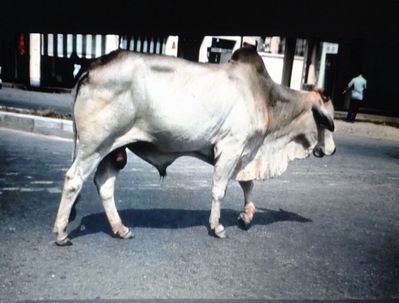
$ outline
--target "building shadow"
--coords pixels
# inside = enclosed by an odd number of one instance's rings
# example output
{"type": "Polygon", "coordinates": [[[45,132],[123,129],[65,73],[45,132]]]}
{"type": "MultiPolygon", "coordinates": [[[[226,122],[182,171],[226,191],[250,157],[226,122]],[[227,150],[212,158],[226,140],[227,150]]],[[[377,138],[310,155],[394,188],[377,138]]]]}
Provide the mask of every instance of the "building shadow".
{"type": "MultiPolygon", "coordinates": [[[[124,224],[129,227],[168,229],[176,229],[193,227],[198,226],[203,226],[208,228],[209,210],[195,210],[173,209],[130,209],[126,210],[121,210],[119,213],[124,224]]],[[[82,218],[78,226],[70,232],[69,237],[72,239],[91,234],[102,232],[114,237],[104,212],[100,213],[88,215],[82,218]]],[[[273,210],[265,208],[258,208],[251,226],[258,225],[269,225],[274,223],[286,221],[291,222],[306,223],[313,221],[295,213],[286,211],[282,209],[277,210],[273,210]]],[[[237,226],[237,219],[239,215],[239,211],[230,209],[222,209],[221,222],[225,227],[233,226],[237,226]]]]}

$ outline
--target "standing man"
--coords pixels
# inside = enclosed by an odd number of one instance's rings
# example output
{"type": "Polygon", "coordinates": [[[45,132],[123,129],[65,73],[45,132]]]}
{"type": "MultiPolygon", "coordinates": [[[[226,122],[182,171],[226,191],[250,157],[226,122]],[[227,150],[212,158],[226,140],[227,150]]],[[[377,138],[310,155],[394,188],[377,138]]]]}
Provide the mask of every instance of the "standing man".
{"type": "Polygon", "coordinates": [[[346,120],[349,122],[354,122],[360,105],[363,101],[363,93],[364,91],[367,87],[367,82],[365,78],[363,77],[361,73],[356,77],[354,78],[348,83],[347,87],[343,92],[344,95],[348,90],[351,90],[351,97],[350,104],[346,120]]]}

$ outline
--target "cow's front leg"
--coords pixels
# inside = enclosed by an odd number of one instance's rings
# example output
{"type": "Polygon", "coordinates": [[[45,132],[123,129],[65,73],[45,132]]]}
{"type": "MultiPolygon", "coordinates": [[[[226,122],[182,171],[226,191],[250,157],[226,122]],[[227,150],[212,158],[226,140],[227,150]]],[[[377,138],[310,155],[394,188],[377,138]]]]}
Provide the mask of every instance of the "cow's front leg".
{"type": "Polygon", "coordinates": [[[209,220],[211,230],[217,238],[226,238],[226,233],[224,228],[222,224],[220,224],[221,208],[221,203],[225,195],[228,183],[237,164],[240,157],[235,157],[233,152],[229,153],[228,150],[224,150],[224,155],[223,153],[218,156],[218,152],[215,152],[216,157],[217,161],[215,165],[213,177],[212,194],[212,205],[211,212],[209,220]]]}
{"type": "Polygon", "coordinates": [[[212,205],[211,212],[209,220],[211,230],[214,235],[218,238],[226,238],[226,233],[224,227],[220,222],[221,205],[221,201],[223,200],[225,193],[227,185],[227,183],[224,185],[220,183],[216,184],[214,184],[212,188],[212,205]]]}
{"type": "Polygon", "coordinates": [[[124,167],[120,165],[121,161],[126,163],[126,159],[123,161],[119,158],[127,155],[123,150],[116,153],[118,154],[112,153],[102,160],[96,172],[95,178],[94,180],[108,220],[110,224],[113,233],[124,239],[134,238],[133,232],[127,227],[123,224],[121,219],[116,208],[114,198],[114,192],[115,182],[120,169],[124,167]]]}
{"type": "Polygon", "coordinates": [[[239,225],[242,229],[248,229],[253,219],[253,217],[255,213],[255,205],[252,201],[251,203],[252,192],[254,184],[253,181],[240,181],[239,183],[244,193],[244,208],[243,210],[238,217],[239,225]]]}

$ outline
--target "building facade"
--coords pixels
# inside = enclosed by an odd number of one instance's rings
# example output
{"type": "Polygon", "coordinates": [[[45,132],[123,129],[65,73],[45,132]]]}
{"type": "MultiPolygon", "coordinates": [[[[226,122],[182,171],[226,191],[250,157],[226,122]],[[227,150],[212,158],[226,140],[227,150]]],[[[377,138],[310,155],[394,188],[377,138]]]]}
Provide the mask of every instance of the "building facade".
{"type": "Polygon", "coordinates": [[[175,36],[152,36],[69,34],[46,33],[40,34],[21,33],[0,36],[0,55],[1,79],[3,83],[7,82],[33,89],[71,89],[75,83],[79,73],[95,58],[119,48],[145,53],[160,54],[183,57],[194,61],[220,63],[227,61],[233,50],[245,43],[253,44],[261,55],[274,81],[286,84],[295,89],[305,88],[310,84],[315,84],[324,88],[326,94],[332,98],[337,110],[347,110],[347,100],[342,93],[350,79],[361,71],[369,82],[365,95],[365,102],[359,111],[395,116],[399,116],[399,103],[397,97],[395,80],[398,63],[395,59],[399,46],[396,40],[387,40],[385,44],[381,44],[378,39],[341,39],[333,41],[325,41],[318,39],[287,39],[283,37],[251,37],[237,36],[228,38],[224,37],[198,37],[194,39],[175,36]],[[229,39],[234,43],[226,43],[229,39]]]}

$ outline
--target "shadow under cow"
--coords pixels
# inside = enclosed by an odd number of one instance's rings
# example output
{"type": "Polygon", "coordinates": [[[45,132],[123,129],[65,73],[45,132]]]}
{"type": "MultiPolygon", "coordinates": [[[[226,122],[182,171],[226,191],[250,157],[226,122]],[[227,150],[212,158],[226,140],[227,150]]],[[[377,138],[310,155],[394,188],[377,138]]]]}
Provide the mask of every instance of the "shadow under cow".
{"type": "MultiPolygon", "coordinates": [[[[199,226],[206,226],[209,231],[208,223],[210,212],[209,210],[195,210],[173,209],[130,209],[126,210],[121,210],[119,213],[124,224],[129,227],[153,228],[166,229],[175,229],[199,226]]],[[[82,218],[80,224],[75,229],[70,232],[69,236],[71,239],[80,237],[86,235],[102,232],[114,237],[104,212],[100,213],[88,215],[82,218]]],[[[253,221],[251,225],[267,225],[283,221],[305,223],[312,222],[312,220],[301,216],[295,213],[279,209],[278,211],[264,208],[258,208],[253,221]]],[[[239,215],[239,211],[228,209],[222,210],[221,222],[225,227],[232,226],[237,226],[237,219],[239,215]]]]}

